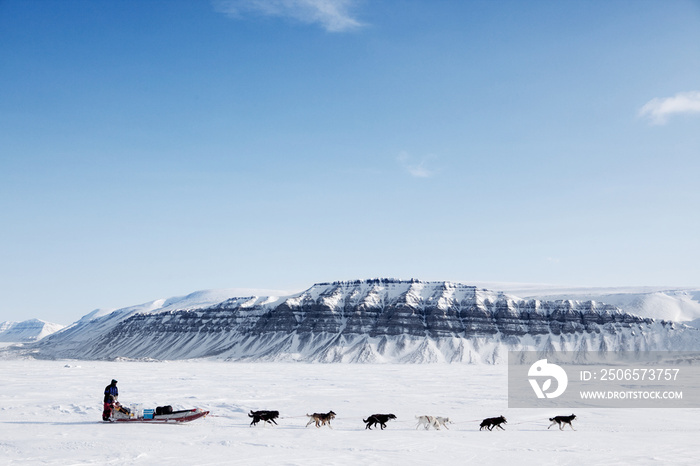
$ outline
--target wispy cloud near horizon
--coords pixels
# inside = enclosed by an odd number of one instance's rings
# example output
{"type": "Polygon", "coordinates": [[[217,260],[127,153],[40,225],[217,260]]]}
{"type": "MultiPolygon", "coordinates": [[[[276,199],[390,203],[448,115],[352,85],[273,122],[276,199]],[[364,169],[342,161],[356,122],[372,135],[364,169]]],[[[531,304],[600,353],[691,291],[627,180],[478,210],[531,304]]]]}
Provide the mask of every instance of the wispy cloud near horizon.
{"type": "Polygon", "coordinates": [[[233,18],[244,18],[248,15],[259,15],[273,17],[289,18],[307,24],[318,24],[329,32],[345,32],[359,28],[364,25],[352,16],[351,10],[357,5],[357,0],[212,0],[216,10],[233,18]]]}
{"type": "Polygon", "coordinates": [[[399,164],[412,176],[418,178],[429,178],[435,175],[436,171],[427,166],[430,159],[434,159],[436,157],[431,155],[422,158],[416,162],[407,152],[403,151],[396,158],[399,164]]]}
{"type": "Polygon", "coordinates": [[[666,98],[655,98],[646,103],[639,111],[639,116],[643,118],[647,118],[651,124],[658,125],[663,125],[667,123],[669,117],[677,114],[700,113],[700,91],[679,92],[675,96],[666,98]]]}

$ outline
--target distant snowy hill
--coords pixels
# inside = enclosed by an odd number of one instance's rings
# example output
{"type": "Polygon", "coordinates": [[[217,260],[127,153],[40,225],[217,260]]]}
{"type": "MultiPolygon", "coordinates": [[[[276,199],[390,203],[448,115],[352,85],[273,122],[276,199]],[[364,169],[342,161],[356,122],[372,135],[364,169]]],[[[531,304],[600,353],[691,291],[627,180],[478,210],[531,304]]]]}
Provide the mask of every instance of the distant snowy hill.
{"type": "Polygon", "coordinates": [[[0,342],[30,342],[39,340],[64,328],[63,325],[45,322],[37,319],[33,319],[21,322],[4,322],[0,323],[0,342]]]}
{"type": "Polygon", "coordinates": [[[18,323],[16,322],[7,321],[3,322],[0,322],[0,333],[4,332],[12,326],[18,323]]]}
{"type": "Polygon", "coordinates": [[[485,287],[506,292],[528,299],[551,300],[569,299],[582,301],[593,300],[617,306],[623,311],[645,317],[689,323],[688,325],[698,325],[694,321],[700,318],[700,288],[638,287],[619,287],[599,288],[565,287],[513,284],[485,284],[485,287]]]}
{"type": "Polygon", "coordinates": [[[383,362],[451,362],[496,363],[505,361],[508,350],[529,349],[545,353],[557,350],[577,351],[583,358],[587,352],[669,350],[700,350],[700,330],[673,322],[635,315],[612,305],[589,300],[554,300],[522,299],[508,294],[450,282],[430,282],[378,279],[316,284],[304,292],[284,297],[232,297],[220,292],[199,292],[184,297],[161,300],[108,313],[95,311],[63,330],[25,348],[35,357],[48,358],[104,359],[125,358],[183,359],[205,357],[249,361],[383,362]]]}

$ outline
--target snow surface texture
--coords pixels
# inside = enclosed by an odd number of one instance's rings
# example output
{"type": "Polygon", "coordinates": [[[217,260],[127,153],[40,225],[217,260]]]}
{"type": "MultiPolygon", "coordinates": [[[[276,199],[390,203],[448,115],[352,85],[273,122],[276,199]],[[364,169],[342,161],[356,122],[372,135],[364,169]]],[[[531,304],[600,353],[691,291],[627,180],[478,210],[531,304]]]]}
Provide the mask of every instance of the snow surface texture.
{"type": "Polygon", "coordinates": [[[59,324],[50,323],[35,319],[31,319],[23,322],[4,322],[0,323],[0,342],[27,342],[36,341],[41,339],[66,327],[59,324]]]}
{"type": "Polygon", "coordinates": [[[278,464],[300,465],[413,464],[622,465],[697,465],[697,441],[700,430],[700,410],[614,409],[575,409],[574,430],[548,429],[549,417],[572,414],[538,409],[508,409],[505,365],[390,365],[264,364],[227,363],[203,360],[160,363],[134,362],[4,360],[0,363],[0,464],[19,465],[103,465],[185,465],[278,464]],[[101,422],[102,392],[112,378],[118,379],[122,404],[142,403],[145,408],[169,404],[176,409],[201,408],[212,412],[207,418],[181,425],[109,424],[101,422]],[[276,427],[249,427],[248,411],[260,409],[279,410],[280,418],[276,427]],[[448,416],[453,421],[448,430],[416,430],[416,415],[448,416]],[[332,428],[306,427],[306,413],[331,411],[338,413],[332,428]],[[361,420],[374,413],[393,413],[398,417],[383,430],[366,430],[361,420]],[[478,431],[481,418],[506,416],[505,431],[478,431]]]}
{"type": "Polygon", "coordinates": [[[90,314],[69,327],[34,344],[20,348],[20,352],[43,358],[109,359],[122,358],[167,360],[210,357],[241,361],[298,361],[379,363],[402,362],[414,363],[435,362],[503,363],[509,350],[598,352],[613,351],[700,350],[700,330],[685,325],[635,316],[613,306],[591,301],[559,300],[555,301],[525,300],[506,294],[448,282],[428,282],[378,279],[361,281],[317,284],[305,291],[289,297],[259,297],[233,298],[218,302],[222,295],[209,292],[127,308],[107,314],[90,314]]]}

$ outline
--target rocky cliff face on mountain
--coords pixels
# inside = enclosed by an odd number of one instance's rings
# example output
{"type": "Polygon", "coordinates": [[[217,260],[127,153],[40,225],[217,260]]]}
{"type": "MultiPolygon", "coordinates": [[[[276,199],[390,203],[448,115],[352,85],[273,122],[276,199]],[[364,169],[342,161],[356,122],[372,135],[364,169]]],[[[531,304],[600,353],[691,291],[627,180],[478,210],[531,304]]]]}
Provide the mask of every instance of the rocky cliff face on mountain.
{"type": "Polygon", "coordinates": [[[233,298],[214,304],[140,312],[122,310],[92,319],[83,319],[72,326],[33,345],[30,349],[36,357],[104,359],[127,358],[177,359],[207,357],[244,361],[385,362],[503,362],[509,350],[600,352],[622,350],[700,350],[700,331],[680,324],[640,317],[623,312],[614,306],[593,302],[526,300],[461,284],[380,279],[318,284],[297,295],[280,298],[233,298]]]}

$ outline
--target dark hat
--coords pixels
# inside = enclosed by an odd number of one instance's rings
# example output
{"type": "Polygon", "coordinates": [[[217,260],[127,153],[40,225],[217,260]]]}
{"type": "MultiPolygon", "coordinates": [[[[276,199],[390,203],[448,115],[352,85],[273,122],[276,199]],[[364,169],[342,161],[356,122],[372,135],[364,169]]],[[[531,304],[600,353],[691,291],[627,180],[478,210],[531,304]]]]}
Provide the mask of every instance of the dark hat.
{"type": "Polygon", "coordinates": [[[113,379],[112,378],[111,384],[117,384],[118,382],[117,380],[113,379]]]}

